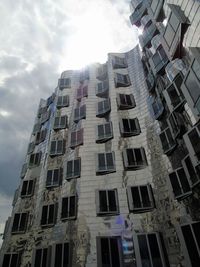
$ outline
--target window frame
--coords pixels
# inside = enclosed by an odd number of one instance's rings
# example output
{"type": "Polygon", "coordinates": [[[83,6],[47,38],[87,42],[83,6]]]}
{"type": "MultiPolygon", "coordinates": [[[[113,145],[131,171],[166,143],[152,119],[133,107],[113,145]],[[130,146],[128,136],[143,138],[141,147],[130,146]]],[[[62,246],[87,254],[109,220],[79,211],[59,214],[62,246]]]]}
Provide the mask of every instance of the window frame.
{"type": "Polygon", "coordinates": [[[76,100],[80,102],[82,98],[87,97],[88,97],[88,85],[83,86],[82,84],[77,90],[76,95],[76,100]]]}
{"type": "Polygon", "coordinates": [[[21,188],[21,192],[20,194],[21,198],[31,197],[34,193],[35,183],[35,179],[31,179],[29,180],[23,180],[23,182],[21,188]],[[25,186],[25,194],[21,194],[23,193],[23,190],[24,184],[28,184],[25,186]],[[31,188],[31,190],[29,188],[30,186],[31,188]],[[29,190],[32,192],[28,193],[30,191],[29,190]]]}
{"type": "Polygon", "coordinates": [[[116,88],[121,87],[129,87],[131,84],[131,82],[129,74],[115,73],[114,74],[114,78],[115,86],[116,88]]]}
{"type": "Polygon", "coordinates": [[[2,267],[20,267],[21,255],[20,253],[14,252],[7,252],[3,254],[3,256],[2,267]],[[13,255],[17,255],[17,262],[13,262],[15,263],[15,266],[11,265],[12,261],[13,255]],[[4,265],[8,263],[4,262],[5,258],[5,256],[10,256],[9,261],[9,265],[4,265]]]}
{"type": "Polygon", "coordinates": [[[106,142],[111,139],[113,138],[113,126],[111,121],[101,124],[96,125],[96,143],[102,143],[106,142]],[[106,134],[106,125],[110,125],[110,135],[106,134]],[[102,138],[99,134],[99,128],[100,126],[103,127],[103,133],[102,138]]]}
{"type": "Polygon", "coordinates": [[[141,132],[141,130],[138,118],[137,117],[135,118],[121,118],[119,121],[119,123],[120,133],[122,137],[130,137],[139,135],[141,132]],[[124,120],[128,120],[127,121],[129,128],[130,131],[125,131],[124,123],[123,122],[124,120]],[[131,122],[134,121],[135,126],[136,126],[134,131],[131,131],[131,122]]]}
{"type": "MultiPolygon", "coordinates": [[[[134,148],[129,148],[123,149],[122,153],[124,166],[124,169],[128,171],[129,170],[136,170],[144,168],[148,166],[148,163],[145,150],[144,147],[138,147],[134,148]],[[130,165],[129,162],[127,152],[128,150],[132,150],[133,152],[132,151],[133,155],[134,160],[135,158],[135,163],[137,163],[136,158],[135,150],[137,149],[138,150],[139,148],[140,152],[140,155],[142,159],[142,160],[141,164],[130,165]]],[[[139,161],[138,163],[140,163],[139,161]]]]}
{"type": "Polygon", "coordinates": [[[75,178],[79,178],[81,175],[81,158],[80,157],[70,160],[67,161],[66,176],[66,180],[70,180],[75,178]],[[71,175],[68,175],[68,166],[69,162],[72,162],[72,170],[71,175]],[[79,169],[79,171],[76,175],[74,170],[75,168],[75,161],[78,161],[79,169]]]}
{"type": "Polygon", "coordinates": [[[60,78],[58,81],[58,86],[60,90],[62,90],[66,88],[71,88],[71,79],[69,78],[60,78]],[[61,84],[62,83],[64,84],[61,84]]]}
{"type": "Polygon", "coordinates": [[[97,79],[102,81],[107,79],[108,74],[107,71],[107,64],[101,64],[101,65],[97,67],[96,72],[96,77],[97,79]]]}
{"type": "Polygon", "coordinates": [[[76,123],[83,119],[86,119],[86,105],[85,104],[78,107],[77,106],[74,110],[74,122],[76,123]],[[77,111],[78,115],[76,117],[76,113],[77,111]]]}
{"type": "Polygon", "coordinates": [[[135,213],[143,213],[151,211],[155,208],[155,204],[152,187],[151,186],[150,184],[145,184],[141,185],[127,186],[127,195],[128,201],[129,211],[135,213]],[[142,187],[146,187],[147,189],[148,196],[151,205],[147,207],[144,207],[143,202],[143,198],[141,190],[142,187]],[[134,203],[133,199],[132,188],[138,188],[139,197],[140,207],[134,207],[134,203]]]}
{"type": "Polygon", "coordinates": [[[58,139],[56,140],[52,140],[50,144],[49,155],[52,156],[59,156],[64,154],[65,152],[65,139],[58,139]],[[62,147],[61,151],[58,151],[58,143],[61,142],[62,146],[62,147]],[[52,151],[52,145],[54,141],[55,143],[55,151],[52,151]]]}
{"type": "Polygon", "coordinates": [[[196,166],[194,166],[194,165],[191,158],[190,154],[187,155],[183,158],[181,162],[187,177],[190,182],[191,186],[191,188],[193,188],[199,184],[200,182],[200,175],[198,173],[196,167],[197,169],[198,165],[196,166]],[[189,169],[186,162],[186,161],[188,158],[189,160],[189,166],[190,164],[189,169]],[[190,173],[191,175],[192,173],[192,179],[191,177],[190,173]]]}
{"type": "Polygon", "coordinates": [[[57,220],[57,215],[58,203],[53,203],[51,204],[43,205],[41,209],[41,213],[40,226],[43,228],[47,227],[51,227],[55,225],[57,220]],[[51,207],[53,207],[53,219],[52,217],[53,221],[51,222],[49,222],[49,216],[51,207]],[[42,222],[43,218],[43,214],[45,206],[46,208],[47,206],[47,212],[45,220],[45,223],[42,222]]]}
{"type": "Polygon", "coordinates": [[[118,196],[118,192],[117,188],[113,188],[115,189],[99,189],[95,190],[95,197],[96,211],[96,215],[99,216],[115,216],[119,214],[120,212],[119,201],[118,196]],[[109,210],[105,211],[101,211],[100,194],[101,191],[106,192],[106,205],[109,210]],[[114,211],[113,212],[110,208],[111,206],[109,202],[109,195],[108,197],[109,192],[114,192],[115,198],[115,204],[116,210],[114,211]]]}
{"type": "Polygon", "coordinates": [[[98,82],[96,86],[96,96],[101,97],[107,97],[109,90],[109,84],[108,80],[103,80],[105,81],[98,82]],[[100,87],[102,88],[99,88],[100,87]]]}
{"type": "Polygon", "coordinates": [[[67,123],[68,118],[67,115],[62,115],[64,116],[60,115],[62,116],[55,116],[54,120],[54,124],[53,128],[54,130],[58,130],[67,128],[68,124],[67,123]],[[64,124],[61,124],[63,117],[64,119],[64,124]],[[56,124],[56,120],[58,120],[57,126],[56,124]]]}
{"type": "Polygon", "coordinates": [[[46,246],[48,247],[36,247],[33,249],[32,258],[32,262],[31,267],[42,267],[49,267],[51,263],[51,246],[46,246]],[[36,255],[38,250],[42,250],[42,255],[41,253],[42,257],[40,258],[40,262],[39,266],[38,265],[36,266],[36,255]],[[44,255],[44,250],[47,250],[46,261],[46,262],[45,266],[44,265],[43,261],[44,255]]]}
{"type": "Polygon", "coordinates": [[[60,243],[56,242],[52,247],[52,252],[51,267],[58,267],[55,265],[56,253],[56,246],[58,245],[62,245],[62,253],[61,257],[62,265],[61,267],[72,267],[73,250],[73,246],[71,241],[66,241],[64,242],[58,242],[60,243]],[[63,259],[64,251],[64,245],[67,244],[68,244],[68,254],[69,260],[67,265],[64,265],[63,259]]]}
{"type": "Polygon", "coordinates": [[[40,131],[36,133],[35,140],[35,144],[37,145],[45,141],[47,134],[47,129],[45,129],[47,128],[43,129],[40,131]]]}
{"type": "Polygon", "coordinates": [[[65,107],[69,107],[69,95],[60,95],[62,96],[58,96],[57,103],[56,105],[58,109],[61,108],[65,107]],[[66,96],[66,101],[64,101],[64,99],[66,96]],[[60,99],[62,100],[59,100],[60,99]],[[60,102],[62,103],[59,103],[60,102]]]}
{"type": "Polygon", "coordinates": [[[45,112],[46,113],[41,114],[40,121],[41,124],[43,124],[50,119],[51,111],[50,109],[45,112]]]}
{"type": "Polygon", "coordinates": [[[96,117],[100,117],[99,118],[106,116],[109,113],[111,112],[111,103],[110,98],[108,98],[103,100],[102,100],[98,102],[97,101],[96,108],[96,117]],[[101,102],[102,107],[101,109],[99,108],[100,104],[101,102]],[[107,109],[105,108],[106,104],[108,106],[107,109]]]}
{"type": "Polygon", "coordinates": [[[26,232],[29,216],[29,213],[27,212],[16,212],[13,217],[11,232],[11,234],[22,234],[26,232]],[[17,215],[19,215],[19,219],[17,224],[18,225],[14,227],[15,219],[17,215]],[[20,230],[21,224],[22,222],[24,225],[24,228],[20,230]],[[25,213],[25,219],[24,223],[22,221],[23,216],[25,213]],[[13,228],[17,228],[18,229],[13,229],[13,228]]]}
{"type": "Polygon", "coordinates": [[[159,135],[164,154],[169,155],[171,154],[177,145],[176,140],[174,140],[173,135],[171,131],[169,125],[168,127],[161,131],[159,135]],[[161,137],[160,136],[163,135],[165,136],[165,140],[167,141],[168,145],[168,149],[165,149],[163,146],[163,144],[161,140],[161,137]],[[170,145],[169,136],[168,138],[167,132],[170,132],[172,140],[175,142],[171,144],[170,145]]]}
{"type": "Polygon", "coordinates": [[[46,188],[51,188],[60,186],[62,183],[62,168],[55,168],[53,169],[49,169],[47,170],[46,179],[46,188]],[[48,173],[50,173],[51,172],[51,182],[52,183],[48,184],[48,173]],[[56,184],[55,182],[55,173],[58,172],[58,179],[56,184]]]}
{"type": "Polygon", "coordinates": [[[83,145],[84,140],[83,142],[84,134],[84,130],[82,127],[81,129],[74,131],[71,132],[70,137],[70,148],[73,149],[78,146],[83,145]],[[75,134],[75,140],[72,144],[72,134],[75,134]],[[80,134],[80,140],[79,140],[78,136],[79,137],[80,134]]]}
{"type": "Polygon", "coordinates": [[[124,57],[114,56],[112,60],[112,63],[113,69],[127,68],[128,66],[126,57],[124,57]]]}
{"type": "Polygon", "coordinates": [[[118,93],[117,95],[116,102],[117,100],[117,105],[119,110],[126,110],[131,109],[136,107],[136,104],[133,94],[126,94],[118,93]],[[120,94],[122,98],[122,96],[123,96],[126,103],[127,104],[123,104],[121,101],[120,94]],[[130,97],[130,101],[132,102],[132,105],[128,105],[127,97],[130,97]]]}
{"type": "Polygon", "coordinates": [[[113,151],[109,151],[111,152],[104,152],[96,153],[96,175],[102,175],[111,173],[116,172],[116,167],[115,156],[115,152],[113,151]],[[99,155],[104,155],[104,157],[105,169],[101,170],[100,171],[99,160],[99,155]],[[108,169],[109,165],[108,167],[107,162],[108,161],[106,156],[107,154],[111,154],[112,156],[113,165],[111,169],[108,169]]]}
{"type": "Polygon", "coordinates": [[[68,196],[62,197],[61,204],[61,221],[70,220],[75,220],[77,217],[78,200],[78,196],[74,194],[68,196]],[[72,197],[74,200],[74,207],[75,205],[74,215],[72,216],[70,216],[70,206],[72,197]],[[63,211],[64,199],[68,199],[67,215],[68,216],[63,215],[64,212],[63,211]]]}
{"type": "Polygon", "coordinates": [[[29,159],[28,168],[33,168],[39,166],[41,162],[42,152],[40,151],[41,152],[31,153],[29,159]],[[33,158],[33,162],[31,164],[31,158],[33,158]]]}

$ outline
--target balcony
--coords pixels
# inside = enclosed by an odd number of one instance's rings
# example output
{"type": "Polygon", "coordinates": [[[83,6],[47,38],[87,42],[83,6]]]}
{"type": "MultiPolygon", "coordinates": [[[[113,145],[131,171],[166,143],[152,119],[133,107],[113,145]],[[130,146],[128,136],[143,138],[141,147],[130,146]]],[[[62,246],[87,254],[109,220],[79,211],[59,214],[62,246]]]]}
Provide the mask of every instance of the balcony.
{"type": "Polygon", "coordinates": [[[145,46],[150,47],[151,45],[151,41],[154,36],[159,33],[157,28],[155,24],[152,23],[148,28],[146,28],[141,36],[139,36],[139,39],[141,47],[144,48],[145,46]]]}
{"type": "Polygon", "coordinates": [[[183,106],[185,103],[186,102],[183,93],[182,95],[181,86],[183,79],[183,77],[181,73],[179,73],[174,80],[163,92],[164,97],[167,103],[168,107],[170,111],[171,112],[175,111],[182,110],[183,106]]]}
{"type": "Polygon", "coordinates": [[[138,4],[138,6],[133,12],[130,17],[131,24],[137,26],[138,28],[141,24],[141,19],[144,14],[145,14],[147,7],[141,2],[139,6],[138,4]]]}

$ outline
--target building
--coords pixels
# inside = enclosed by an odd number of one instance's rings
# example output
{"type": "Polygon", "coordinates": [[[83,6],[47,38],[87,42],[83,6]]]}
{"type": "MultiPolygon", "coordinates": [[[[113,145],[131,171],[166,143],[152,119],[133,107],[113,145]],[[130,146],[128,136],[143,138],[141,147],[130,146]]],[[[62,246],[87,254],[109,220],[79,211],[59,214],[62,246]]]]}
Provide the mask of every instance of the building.
{"type": "Polygon", "coordinates": [[[200,3],[196,1],[149,1],[131,0],[131,23],[143,30],[139,38],[141,50],[138,46],[126,53],[109,53],[106,64],[94,64],[81,71],[67,71],[63,72],[54,93],[46,100],[41,100],[39,106],[21,174],[21,181],[14,198],[12,216],[8,219],[4,233],[4,242],[1,249],[0,266],[5,267],[48,267],[82,266],[93,267],[120,267],[124,266],[151,267],[165,267],[169,266],[200,267],[200,200],[199,196],[200,166],[200,27],[200,3]]]}

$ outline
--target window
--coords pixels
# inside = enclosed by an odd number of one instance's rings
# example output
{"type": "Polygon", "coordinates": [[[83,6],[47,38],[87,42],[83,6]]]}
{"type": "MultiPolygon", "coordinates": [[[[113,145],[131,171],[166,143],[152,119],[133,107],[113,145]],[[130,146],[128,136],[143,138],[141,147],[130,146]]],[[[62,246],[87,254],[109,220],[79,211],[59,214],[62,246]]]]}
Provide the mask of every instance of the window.
{"type": "Polygon", "coordinates": [[[124,94],[117,94],[117,104],[119,109],[122,110],[131,109],[135,107],[136,106],[135,101],[133,94],[128,94],[130,95],[124,94]]]}
{"type": "Polygon", "coordinates": [[[109,190],[97,190],[96,193],[96,203],[97,215],[115,215],[119,213],[119,206],[118,202],[117,189],[113,189],[109,190]]]}
{"type": "Polygon", "coordinates": [[[47,133],[47,129],[45,129],[41,131],[36,134],[35,144],[37,145],[44,141],[46,137],[47,133]]]}
{"type": "Polygon", "coordinates": [[[96,173],[99,174],[105,174],[109,173],[114,172],[116,171],[115,160],[115,153],[113,152],[106,152],[104,153],[98,153],[97,156],[97,166],[96,173]]]}
{"type": "Polygon", "coordinates": [[[52,226],[56,223],[57,211],[57,202],[56,204],[46,205],[44,205],[42,209],[41,226],[52,226]]]}
{"type": "Polygon", "coordinates": [[[20,254],[12,252],[13,253],[8,253],[4,254],[4,258],[3,260],[2,267],[19,267],[20,265],[20,254]]]}
{"type": "Polygon", "coordinates": [[[100,267],[108,266],[111,267],[121,267],[123,266],[122,259],[122,247],[121,238],[116,236],[112,236],[108,237],[109,236],[104,237],[100,236],[96,238],[97,244],[97,266],[100,267]]]}
{"type": "Polygon", "coordinates": [[[108,123],[101,124],[96,126],[96,131],[97,135],[96,139],[96,143],[102,143],[107,141],[113,138],[113,131],[112,122],[108,122],[108,123]]]}
{"type": "Polygon", "coordinates": [[[42,114],[46,113],[48,108],[49,107],[45,106],[43,107],[39,107],[38,112],[38,117],[40,118],[42,114]]]}
{"type": "Polygon", "coordinates": [[[32,153],[35,147],[35,143],[34,142],[30,142],[32,143],[29,143],[27,153],[28,154],[32,153]]]}
{"type": "Polygon", "coordinates": [[[51,253],[50,249],[51,247],[48,248],[39,248],[34,251],[33,256],[32,267],[48,267],[49,265],[49,259],[51,255],[51,253]]]}
{"type": "Polygon", "coordinates": [[[31,133],[35,134],[40,131],[41,127],[41,124],[40,123],[36,123],[33,128],[33,132],[31,133]]]}
{"type": "Polygon", "coordinates": [[[163,91],[163,96],[164,94],[165,99],[170,110],[172,112],[181,106],[185,103],[185,100],[183,95],[181,91],[181,86],[183,79],[182,75],[180,74],[178,74],[175,78],[174,80],[167,89],[163,91]]]}
{"type": "Polygon", "coordinates": [[[71,132],[71,141],[70,146],[71,148],[75,148],[76,146],[83,145],[83,129],[78,130],[73,132],[71,132]]]}
{"type": "Polygon", "coordinates": [[[54,130],[63,129],[65,129],[67,126],[67,115],[63,115],[65,116],[56,116],[54,122],[54,130]]]}
{"type": "Polygon", "coordinates": [[[185,142],[190,154],[195,156],[196,157],[196,161],[200,161],[200,123],[199,123],[191,129],[184,137],[185,142]]]}
{"type": "Polygon", "coordinates": [[[61,80],[60,78],[58,82],[60,90],[64,89],[65,88],[70,88],[71,86],[71,80],[68,78],[61,78],[61,80]]]}
{"type": "Polygon", "coordinates": [[[107,78],[107,66],[108,65],[104,64],[102,65],[97,68],[96,77],[97,79],[102,80],[106,80],[107,78]]]}
{"type": "Polygon", "coordinates": [[[61,181],[62,177],[62,169],[50,169],[52,170],[48,170],[47,173],[46,183],[46,187],[49,187],[47,188],[52,187],[59,186],[61,184],[62,180],[61,181]]]}
{"type": "Polygon", "coordinates": [[[88,86],[83,86],[85,87],[81,86],[77,89],[77,94],[76,98],[78,101],[82,101],[80,100],[84,97],[87,97],[88,95],[88,86]]]}
{"type": "Polygon", "coordinates": [[[28,165],[27,163],[24,163],[22,166],[20,177],[23,178],[25,177],[27,171],[28,165]]]}
{"type": "Polygon", "coordinates": [[[127,68],[128,67],[127,63],[126,58],[122,58],[117,56],[116,55],[112,61],[112,64],[114,69],[121,68],[127,68]]]}
{"type": "Polygon", "coordinates": [[[138,135],[141,133],[139,122],[137,118],[133,118],[135,119],[121,119],[119,124],[120,128],[120,130],[121,136],[125,137],[129,137],[133,136],[138,135]]]}
{"type": "Polygon", "coordinates": [[[190,190],[190,185],[188,181],[188,179],[185,172],[183,168],[182,167],[177,169],[176,170],[169,174],[169,178],[171,183],[174,195],[177,200],[180,200],[186,197],[192,193],[191,188],[190,190]]]}
{"type": "Polygon", "coordinates": [[[46,103],[47,107],[52,103],[53,103],[54,100],[56,95],[55,94],[54,92],[48,99],[47,97],[46,103]]]}
{"type": "Polygon", "coordinates": [[[29,160],[29,165],[28,163],[29,168],[39,166],[40,164],[42,154],[40,151],[39,153],[35,153],[31,154],[29,160]]]}
{"type": "Polygon", "coordinates": [[[90,79],[89,70],[90,69],[84,69],[86,70],[82,70],[80,73],[80,79],[79,80],[81,83],[85,81],[83,80],[89,80],[90,79]]]}
{"type": "Polygon", "coordinates": [[[182,165],[186,174],[187,178],[191,181],[191,186],[193,187],[199,184],[200,180],[200,177],[198,171],[198,166],[196,166],[196,170],[194,167],[192,163],[191,159],[189,155],[187,155],[182,161],[182,165]]]}
{"type": "Polygon", "coordinates": [[[67,161],[67,170],[66,179],[77,178],[81,177],[80,176],[81,170],[81,158],[78,158],[73,160],[67,161]]]}
{"type": "Polygon", "coordinates": [[[108,81],[106,79],[105,81],[98,83],[96,89],[96,96],[101,97],[106,97],[108,93],[109,87],[108,81]]]}
{"type": "Polygon", "coordinates": [[[115,86],[118,87],[123,87],[130,86],[131,84],[130,79],[128,74],[125,74],[115,73],[115,86]]]}
{"type": "Polygon", "coordinates": [[[184,118],[181,113],[175,112],[174,112],[170,114],[167,120],[168,122],[169,127],[174,138],[176,138],[183,134],[185,131],[184,118]]]}
{"type": "Polygon", "coordinates": [[[154,200],[151,186],[148,184],[146,185],[144,185],[127,187],[128,202],[129,206],[129,210],[133,212],[133,213],[137,213],[146,212],[151,210],[154,209],[155,205],[154,204],[154,200]]]}
{"type": "Polygon", "coordinates": [[[28,213],[15,213],[14,218],[13,224],[12,227],[12,233],[23,233],[27,230],[26,229],[28,218],[28,213]]]}
{"type": "Polygon", "coordinates": [[[86,119],[86,105],[83,105],[77,108],[75,108],[74,113],[74,122],[77,122],[82,119],[86,119]]]}
{"type": "Polygon", "coordinates": [[[147,162],[147,161],[144,148],[142,147],[140,148],[131,148],[125,149],[123,150],[123,154],[124,166],[126,170],[135,170],[146,167],[148,165],[147,162]]]}
{"type": "Polygon", "coordinates": [[[167,266],[166,263],[164,256],[165,255],[163,249],[161,239],[158,233],[138,233],[140,234],[135,234],[133,235],[134,241],[134,246],[138,248],[136,251],[136,261],[139,267],[140,266],[163,267],[167,266]]]}
{"type": "Polygon", "coordinates": [[[194,223],[182,225],[181,228],[182,233],[187,251],[189,255],[190,263],[192,267],[199,267],[200,265],[200,226],[200,222],[192,222],[194,223]]]}
{"type": "Polygon", "coordinates": [[[53,255],[53,263],[52,267],[71,267],[72,265],[72,245],[68,242],[64,242],[66,243],[59,243],[55,245],[53,255]]]}
{"type": "Polygon", "coordinates": [[[49,152],[50,156],[52,156],[60,155],[64,154],[65,148],[65,140],[55,140],[51,141],[50,154],[49,152]]]}
{"type": "Polygon", "coordinates": [[[40,123],[43,124],[48,120],[49,120],[51,113],[51,112],[49,109],[48,111],[42,114],[40,119],[40,123]]]}
{"type": "Polygon", "coordinates": [[[166,128],[166,129],[162,131],[160,135],[160,139],[162,144],[162,146],[164,153],[168,155],[169,154],[171,153],[176,146],[176,143],[173,138],[169,127],[166,128]]]}
{"type": "Polygon", "coordinates": [[[156,97],[157,98],[153,98],[153,101],[151,105],[151,110],[153,114],[153,117],[155,120],[160,119],[164,111],[164,107],[160,98],[156,97]]]}
{"type": "Polygon", "coordinates": [[[61,219],[69,219],[67,220],[72,219],[76,219],[77,207],[77,197],[74,195],[68,197],[62,198],[62,204],[61,219]]]}
{"type": "Polygon", "coordinates": [[[97,107],[96,114],[97,117],[103,117],[111,111],[110,101],[109,97],[108,99],[106,99],[97,103],[97,107]]]}
{"type": "Polygon", "coordinates": [[[33,195],[35,180],[25,180],[27,181],[23,181],[21,193],[21,197],[28,197],[33,195]]]}
{"type": "Polygon", "coordinates": [[[68,95],[64,95],[62,96],[58,96],[57,104],[57,108],[68,107],[69,105],[69,96],[68,95]]]}
{"type": "Polygon", "coordinates": [[[163,69],[163,68],[168,62],[169,61],[167,56],[162,46],[160,45],[157,49],[155,54],[152,56],[153,68],[154,72],[157,73],[163,69]]]}

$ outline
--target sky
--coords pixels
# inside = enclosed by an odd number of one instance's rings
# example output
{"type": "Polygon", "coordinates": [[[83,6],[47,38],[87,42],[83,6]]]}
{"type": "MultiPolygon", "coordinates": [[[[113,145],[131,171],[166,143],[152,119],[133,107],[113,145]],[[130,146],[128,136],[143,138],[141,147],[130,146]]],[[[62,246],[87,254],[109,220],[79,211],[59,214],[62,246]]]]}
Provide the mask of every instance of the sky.
{"type": "Polygon", "coordinates": [[[79,69],[92,62],[106,62],[108,52],[125,52],[133,48],[137,43],[137,32],[136,28],[132,27],[129,21],[130,10],[129,9],[129,0],[33,0],[0,0],[0,23],[1,27],[0,34],[0,152],[0,224],[4,223],[11,212],[11,205],[15,189],[20,184],[19,176],[22,164],[24,160],[29,139],[40,98],[47,98],[54,90],[61,72],[68,69],[79,69]]]}

